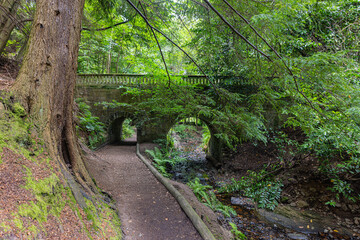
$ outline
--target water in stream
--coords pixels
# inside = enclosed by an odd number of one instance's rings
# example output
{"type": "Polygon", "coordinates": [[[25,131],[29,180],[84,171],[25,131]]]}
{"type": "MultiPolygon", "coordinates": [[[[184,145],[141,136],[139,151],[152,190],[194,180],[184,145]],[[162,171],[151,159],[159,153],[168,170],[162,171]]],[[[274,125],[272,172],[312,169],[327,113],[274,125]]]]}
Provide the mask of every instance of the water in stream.
{"type": "MultiPolygon", "coordinates": [[[[230,199],[235,196],[227,194],[216,194],[217,198],[225,205],[233,207],[237,213],[238,216],[227,218],[219,214],[219,221],[226,225],[230,222],[235,223],[240,231],[245,234],[248,239],[333,239],[349,239],[354,240],[359,238],[353,235],[353,237],[342,235],[335,231],[315,231],[317,230],[310,231],[309,225],[300,226],[296,228],[291,229],[289,224],[288,228],[283,226],[284,220],[281,225],[277,220],[276,214],[271,218],[271,222],[260,216],[253,203],[248,199],[241,196],[236,196],[237,201],[241,201],[239,205],[234,205],[230,199]]],[[[216,170],[207,162],[206,155],[200,146],[201,141],[201,134],[190,134],[191,137],[200,138],[200,139],[181,139],[177,136],[173,136],[179,141],[175,145],[181,153],[180,152],[179,156],[187,159],[184,162],[177,164],[171,168],[170,172],[172,175],[173,180],[185,183],[189,182],[195,178],[199,178],[201,183],[210,185],[216,188],[217,182],[216,170]]]]}

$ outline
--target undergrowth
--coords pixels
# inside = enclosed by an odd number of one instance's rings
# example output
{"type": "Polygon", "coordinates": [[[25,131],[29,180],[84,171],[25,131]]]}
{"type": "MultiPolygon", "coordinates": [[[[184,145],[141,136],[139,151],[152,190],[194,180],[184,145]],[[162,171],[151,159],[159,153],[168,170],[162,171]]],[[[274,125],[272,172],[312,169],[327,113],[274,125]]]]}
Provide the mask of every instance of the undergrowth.
{"type": "Polygon", "coordinates": [[[133,136],[135,133],[134,127],[131,124],[131,120],[129,119],[125,119],[122,125],[122,135],[121,139],[123,139],[123,140],[133,136]]]}
{"type": "Polygon", "coordinates": [[[146,154],[147,152],[152,158],[154,162],[154,165],[161,174],[166,177],[171,177],[171,174],[167,172],[174,166],[179,163],[186,161],[186,159],[182,157],[179,157],[177,153],[175,152],[169,151],[163,150],[165,151],[161,151],[159,148],[155,147],[154,150],[146,150],[146,154]]]}
{"type": "Polygon", "coordinates": [[[195,177],[195,179],[187,184],[193,191],[195,195],[198,199],[201,202],[205,205],[209,207],[214,211],[216,211],[220,212],[226,217],[236,216],[236,211],[231,207],[225,205],[220,202],[217,198],[214,192],[212,187],[208,185],[203,185],[201,184],[199,179],[195,177]]]}
{"type": "Polygon", "coordinates": [[[283,185],[279,180],[276,180],[264,169],[258,172],[252,171],[248,171],[248,175],[243,177],[238,181],[232,179],[232,183],[221,187],[218,191],[221,193],[237,193],[251,198],[258,203],[258,207],[267,209],[274,210],[278,203],[281,196],[282,189],[283,185]]]}
{"type": "Polygon", "coordinates": [[[86,143],[91,149],[95,149],[100,143],[104,142],[106,133],[105,129],[105,125],[101,122],[100,122],[98,117],[93,116],[90,110],[90,106],[85,103],[81,98],[76,99],[79,109],[79,115],[78,117],[80,121],[80,126],[77,126],[78,130],[80,130],[86,133],[87,135],[86,143]]]}
{"type": "Polygon", "coordinates": [[[246,237],[242,232],[238,230],[237,225],[231,222],[231,218],[237,215],[236,211],[231,207],[223,204],[218,200],[216,196],[212,187],[213,186],[205,185],[201,184],[199,179],[195,177],[195,179],[187,184],[192,190],[199,201],[210,208],[214,211],[219,212],[225,216],[231,228],[231,232],[236,240],[239,240],[246,239],[246,237]]]}

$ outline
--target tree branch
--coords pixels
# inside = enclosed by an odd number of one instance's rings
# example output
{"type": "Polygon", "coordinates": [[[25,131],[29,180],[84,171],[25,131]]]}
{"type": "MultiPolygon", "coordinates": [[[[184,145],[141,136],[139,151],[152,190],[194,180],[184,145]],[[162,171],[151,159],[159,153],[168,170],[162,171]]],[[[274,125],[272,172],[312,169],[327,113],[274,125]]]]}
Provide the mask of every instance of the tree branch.
{"type": "Polygon", "coordinates": [[[254,45],[245,37],[236,29],[220,14],[215,8],[208,0],[204,0],[204,2],[208,4],[208,5],[212,10],[213,11],[220,17],[223,22],[227,25],[241,38],[256,51],[258,52],[266,58],[271,62],[272,62],[272,59],[266,54],[259,49],[254,45]]]}
{"type": "MultiPolygon", "coordinates": [[[[313,109],[322,116],[327,119],[328,119],[325,115],[321,113],[305,95],[300,89],[297,79],[297,78],[289,67],[285,62],[278,52],[267,42],[265,38],[260,35],[256,29],[252,26],[248,20],[244,17],[231,5],[225,0],[223,0],[230,8],[232,10],[247,24],[249,25],[249,26],[255,33],[258,36],[265,42],[267,46],[271,48],[272,50],[281,61],[290,75],[293,79],[295,84],[296,91],[303,97],[312,109],[313,109]]],[[[237,33],[237,30],[232,27],[226,20],[208,1],[209,0],[204,0],[212,9],[213,11],[217,13],[220,18],[231,28],[237,33]]],[[[263,52],[259,51],[258,52],[262,54],[262,53],[263,52]]],[[[269,57],[267,58],[271,61],[272,61],[269,57]]],[[[242,38],[246,41],[248,40],[246,39],[242,38]]],[[[254,48],[252,45],[251,46],[254,48]]]]}
{"type": "Polygon", "coordinates": [[[245,17],[241,14],[231,5],[229,3],[227,0],[223,0],[229,7],[232,11],[234,11],[245,23],[254,31],[257,36],[261,38],[270,49],[281,59],[283,59],[282,58],[274,48],[269,44],[267,40],[263,37],[259,33],[250,23],[245,17]]]}
{"type": "MultiPolygon", "coordinates": [[[[162,49],[155,32],[154,32],[153,28],[149,27],[151,31],[152,32],[158,46],[162,59],[167,75],[168,79],[168,87],[172,90],[170,85],[171,83],[171,79],[168,69],[163,53],[162,49]]],[[[142,3],[140,2],[142,1],[139,1],[140,5],[144,12],[145,17],[147,18],[145,10],[142,3]]]]}
{"type": "Polygon", "coordinates": [[[84,27],[83,26],[82,30],[89,31],[102,31],[110,29],[120,25],[125,24],[129,22],[130,22],[130,20],[126,20],[126,21],[114,24],[114,25],[102,28],[96,29],[92,29],[84,27]]]}
{"type": "Polygon", "coordinates": [[[209,81],[212,86],[214,89],[217,95],[219,95],[217,88],[214,84],[212,80],[207,76],[203,70],[190,55],[177,44],[173,41],[165,34],[161,31],[153,26],[141,12],[132,2],[131,0],[127,0],[127,1],[139,14],[144,20],[148,26],[154,30],[155,31],[159,33],[175,46],[187,56],[201,72],[209,81]]]}

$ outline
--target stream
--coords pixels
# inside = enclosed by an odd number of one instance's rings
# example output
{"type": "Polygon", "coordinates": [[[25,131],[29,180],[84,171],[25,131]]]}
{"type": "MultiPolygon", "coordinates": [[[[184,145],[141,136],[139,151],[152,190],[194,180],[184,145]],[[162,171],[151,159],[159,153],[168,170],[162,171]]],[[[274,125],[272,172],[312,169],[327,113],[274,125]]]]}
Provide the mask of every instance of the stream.
{"type": "MultiPolygon", "coordinates": [[[[355,236],[351,237],[347,235],[341,235],[337,230],[333,230],[316,223],[309,216],[309,223],[295,219],[291,219],[275,213],[261,209],[257,209],[251,199],[239,195],[223,194],[219,194],[215,191],[217,198],[225,205],[230,206],[236,210],[237,216],[226,218],[220,213],[218,219],[224,226],[228,226],[228,222],[232,222],[236,224],[239,230],[249,239],[293,239],[297,240],[308,239],[337,239],[354,240],[360,238],[355,236]]],[[[172,175],[172,179],[179,182],[186,183],[198,177],[202,185],[211,185],[215,190],[218,186],[218,175],[217,170],[212,167],[206,159],[206,155],[199,145],[199,139],[190,139],[182,140],[176,136],[177,142],[175,146],[180,153],[179,156],[186,159],[186,161],[176,164],[168,171],[172,175]]],[[[190,136],[196,138],[202,135],[199,134],[190,136]]]]}

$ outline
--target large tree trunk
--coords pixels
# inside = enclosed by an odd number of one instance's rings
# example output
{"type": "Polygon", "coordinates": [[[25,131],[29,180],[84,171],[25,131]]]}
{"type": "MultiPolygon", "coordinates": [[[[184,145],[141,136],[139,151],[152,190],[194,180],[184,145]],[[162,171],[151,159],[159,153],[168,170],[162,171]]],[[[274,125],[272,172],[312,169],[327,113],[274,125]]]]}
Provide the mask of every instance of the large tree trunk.
{"type": "Polygon", "coordinates": [[[70,165],[79,182],[85,181],[92,186],[91,179],[86,171],[78,145],[73,120],[73,114],[74,90],[76,78],[78,50],[79,46],[82,14],[83,12],[84,0],[37,0],[37,5],[36,12],[28,44],[28,48],[20,71],[12,90],[15,94],[15,97],[22,103],[30,118],[34,122],[36,131],[45,141],[47,150],[52,158],[57,159],[70,165]]]}
{"type": "Polygon", "coordinates": [[[12,31],[16,25],[14,19],[16,16],[16,12],[19,5],[20,0],[2,0],[0,4],[0,54],[3,52],[10,37],[12,31]]]}

